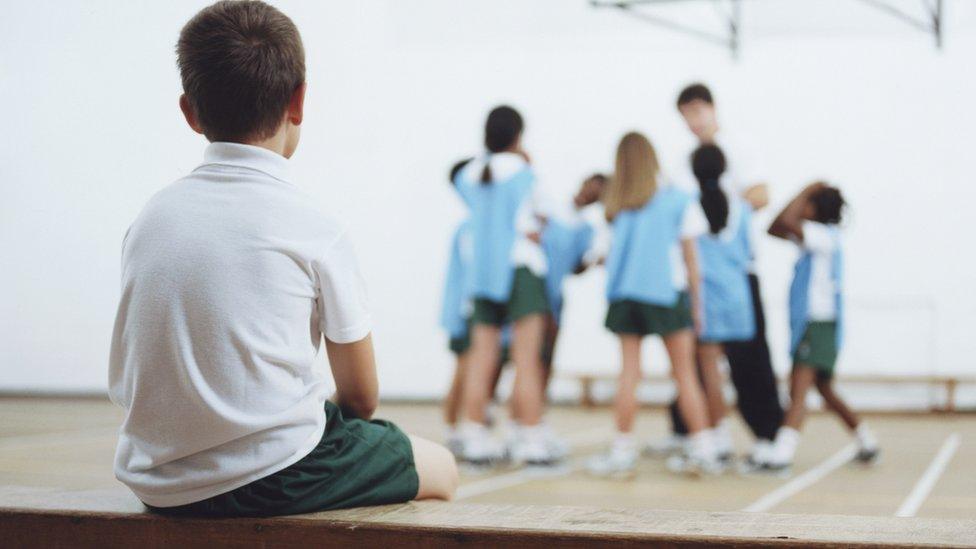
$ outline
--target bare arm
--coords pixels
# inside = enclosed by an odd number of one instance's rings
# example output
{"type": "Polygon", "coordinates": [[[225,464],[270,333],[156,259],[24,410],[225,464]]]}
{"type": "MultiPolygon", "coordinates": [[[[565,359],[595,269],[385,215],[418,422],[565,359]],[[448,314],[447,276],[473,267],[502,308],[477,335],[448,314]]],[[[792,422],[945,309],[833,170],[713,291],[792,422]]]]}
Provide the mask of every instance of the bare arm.
{"type": "Polygon", "coordinates": [[[337,389],[332,399],[342,410],[344,414],[361,419],[370,419],[378,404],[378,382],[371,335],[367,335],[364,339],[350,343],[335,343],[326,338],[326,348],[331,368],[337,389]]]}
{"type": "Polygon", "coordinates": [[[824,185],[821,183],[814,183],[804,188],[777,216],[768,229],[768,233],[772,236],[784,239],[788,239],[792,236],[802,240],[803,236],[802,229],[803,215],[806,204],[812,194],[824,185]]]}
{"type": "Polygon", "coordinates": [[[697,256],[697,249],[695,239],[687,238],[681,240],[681,245],[683,257],[686,267],[689,294],[691,299],[692,314],[694,319],[696,332],[700,334],[703,327],[701,313],[700,284],[700,274],[697,256]]]}
{"type": "Polygon", "coordinates": [[[749,187],[742,193],[742,197],[751,204],[753,210],[758,211],[764,208],[768,205],[769,201],[768,185],[765,183],[760,183],[749,187]]]}

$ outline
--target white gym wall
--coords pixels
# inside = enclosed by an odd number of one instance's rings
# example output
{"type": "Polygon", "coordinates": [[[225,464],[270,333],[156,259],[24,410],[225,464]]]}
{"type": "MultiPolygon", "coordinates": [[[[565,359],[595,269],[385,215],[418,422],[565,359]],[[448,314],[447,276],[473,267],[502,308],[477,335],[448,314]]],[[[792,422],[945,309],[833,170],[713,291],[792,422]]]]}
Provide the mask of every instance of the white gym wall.
{"type": "MultiPolygon", "coordinates": [[[[814,177],[840,184],[852,206],[846,249],[850,328],[838,371],[848,374],[962,374],[976,371],[976,258],[974,252],[976,85],[976,2],[948,0],[945,49],[937,52],[930,37],[856,0],[757,0],[744,2],[743,50],[736,63],[724,49],[631,19],[613,9],[595,10],[584,0],[375,1],[273,2],[296,21],[305,41],[309,84],[302,144],[294,158],[295,181],[350,225],[371,293],[382,393],[386,397],[436,397],[444,393],[453,363],[437,321],[449,238],[464,212],[445,179],[451,162],[478,150],[484,115],[495,103],[508,102],[522,110],[527,122],[526,145],[547,187],[566,196],[590,171],[610,169],[616,140],[632,127],[647,132],[671,166],[682,160],[692,140],[674,108],[675,94],[690,81],[703,80],[714,89],[723,126],[753,142],[766,167],[775,209],[814,177]]],[[[119,289],[120,246],[125,230],[151,195],[198,164],[206,142],[187,128],[176,104],[180,89],[173,48],[181,25],[207,2],[6,2],[0,24],[0,103],[4,110],[0,147],[0,391],[105,391],[110,337],[119,289]]],[[[613,372],[618,359],[615,342],[603,328],[602,272],[591,272],[569,283],[565,327],[556,359],[561,370],[613,372]]],[[[787,372],[785,300],[795,252],[787,245],[763,238],[759,259],[777,371],[787,372]]],[[[712,6],[692,4],[658,11],[691,23],[717,24],[712,6]]],[[[665,372],[655,343],[650,371],[665,372]]]]}

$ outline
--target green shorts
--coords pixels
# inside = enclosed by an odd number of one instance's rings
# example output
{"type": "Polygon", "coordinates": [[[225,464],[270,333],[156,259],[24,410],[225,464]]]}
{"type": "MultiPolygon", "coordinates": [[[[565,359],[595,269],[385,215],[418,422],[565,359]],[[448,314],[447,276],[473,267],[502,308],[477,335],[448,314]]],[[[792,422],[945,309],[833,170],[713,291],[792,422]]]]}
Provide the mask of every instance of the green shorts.
{"type": "Polygon", "coordinates": [[[464,334],[458,337],[452,337],[449,341],[449,349],[453,354],[458,355],[464,354],[471,347],[471,323],[469,319],[464,334]]]}
{"type": "Polygon", "coordinates": [[[606,318],[605,325],[610,331],[617,334],[658,335],[664,336],[680,330],[693,328],[694,324],[691,310],[689,293],[681,292],[675,305],[671,307],[656,305],[630,300],[613,301],[609,306],[606,318]]]}
{"type": "Polygon", "coordinates": [[[818,377],[829,379],[833,377],[834,369],[838,353],[836,342],[836,321],[812,321],[807,324],[805,332],[793,355],[793,365],[804,365],[812,367],[818,371],[818,377]]]}
{"type": "Polygon", "coordinates": [[[549,308],[544,279],[535,275],[526,267],[518,267],[515,272],[510,296],[508,302],[498,302],[481,298],[475,299],[472,321],[475,323],[488,324],[499,327],[529,315],[549,312],[549,308]]]}
{"type": "Polygon", "coordinates": [[[327,401],[325,407],[327,423],[324,435],[317,446],[305,457],[280,471],[236,489],[198,502],[175,507],[158,508],[146,505],[151,511],[167,515],[229,517],[288,515],[335,509],[406,502],[415,498],[420,487],[409,438],[395,424],[382,420],[364,420],[344,417],[337,404],[327,401]]]}

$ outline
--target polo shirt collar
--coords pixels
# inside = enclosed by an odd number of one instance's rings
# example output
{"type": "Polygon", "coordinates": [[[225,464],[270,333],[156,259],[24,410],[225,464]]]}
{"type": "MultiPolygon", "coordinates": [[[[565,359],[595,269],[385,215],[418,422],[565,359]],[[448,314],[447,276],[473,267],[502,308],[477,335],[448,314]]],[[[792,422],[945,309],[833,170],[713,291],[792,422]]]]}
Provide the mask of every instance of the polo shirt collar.
{"type": "Polygon", "coordinates": [[[247,168],[264,173],[276,179],[287,181],[289,164],[288,159],[272,151],[261,147],[245,144],[226,142],[211,142],[205,150],[203,166],[210,165],[222,165],[247,168]]]}

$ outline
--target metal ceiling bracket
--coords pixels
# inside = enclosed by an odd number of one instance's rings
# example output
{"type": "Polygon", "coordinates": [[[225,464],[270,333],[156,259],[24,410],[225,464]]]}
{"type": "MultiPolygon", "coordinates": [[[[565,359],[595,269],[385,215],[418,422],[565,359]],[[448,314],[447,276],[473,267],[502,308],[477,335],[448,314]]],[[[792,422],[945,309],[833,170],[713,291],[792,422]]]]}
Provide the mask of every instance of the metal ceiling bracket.
{"type": "Polygon", "coordinates": [[[721,34],[705,30],[671,20],[638,8],[638,6],[658,5],[677,2],[682,0],[589,0],[592,7],[599,8],[616,8],[628,15],[659,27],[696,38],[729,49],[733,59],[737,59],[740,51],[741,43],[741,0],[708,0],[717,3],[727,3],[730,7],[729,13],[722,14],[723,22],[727,30],[727,34],[721,34]]]}

